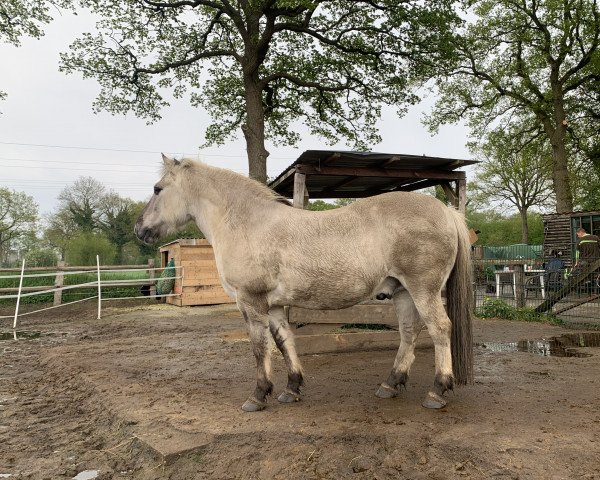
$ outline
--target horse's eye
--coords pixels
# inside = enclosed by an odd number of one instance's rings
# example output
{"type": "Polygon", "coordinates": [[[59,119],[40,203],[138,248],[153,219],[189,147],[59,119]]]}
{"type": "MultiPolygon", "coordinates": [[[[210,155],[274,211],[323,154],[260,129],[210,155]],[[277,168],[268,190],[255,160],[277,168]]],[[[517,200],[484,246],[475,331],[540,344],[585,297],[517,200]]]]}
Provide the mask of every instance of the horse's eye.
{"type": "Polygon", "coordinates": [[[157,186],[155,186],[154,189],[154,194],[157,195],[162,191],[162,188],[157,186]]]}

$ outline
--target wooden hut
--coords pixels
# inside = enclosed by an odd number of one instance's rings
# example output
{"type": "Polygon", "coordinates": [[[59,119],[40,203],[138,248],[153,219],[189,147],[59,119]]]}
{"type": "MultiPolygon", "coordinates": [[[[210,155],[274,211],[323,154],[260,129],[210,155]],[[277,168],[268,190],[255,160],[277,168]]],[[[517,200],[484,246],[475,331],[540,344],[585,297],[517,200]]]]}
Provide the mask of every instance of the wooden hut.
{"type": "Polygon", "coordinates": [[[574,263],[576,240],[575,232],[577,228],[582,227],[590,234],[600,235],[600,211],[586,211],[582,212],[574,212],[543,215],[544,229],[544,256],[549,257],[551,251],[562,252],[562,258],[568,266],[574,263]]]}
{"type": "Polygon", "coordinates": [[[172,258],[176,267],[184,267],[177,270],[177,276],[183,275],[183,279],[177,279],[174,286],[174,293],[181,293],[181,296],[166,297],[167,303],[180,306],[207,305],[215,304],[234,303],[233,299],[227,295],[221,285],[218,274],[212,246],[204,239],[179,239],[160,247],[161,267],[165,267],[172,258]]]}

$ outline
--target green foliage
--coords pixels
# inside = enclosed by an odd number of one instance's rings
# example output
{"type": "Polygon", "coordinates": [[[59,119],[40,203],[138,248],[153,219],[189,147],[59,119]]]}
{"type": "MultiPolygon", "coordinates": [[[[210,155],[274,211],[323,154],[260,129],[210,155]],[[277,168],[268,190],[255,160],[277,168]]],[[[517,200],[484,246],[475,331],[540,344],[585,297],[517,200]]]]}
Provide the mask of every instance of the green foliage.
{"type": "MultiPolygon", "coordinates": [[[[481,211],[475,211],[468,208],[466,217],[469,227],[480,230],[478,237],[477,245],[500,246],[522,243],[522,223],[519,215],[505,216],[493,210],[481,211]]],[[[529,237],[529,244],[537,245],[543,244],[544,236],[543,222],[540,214],[536,213],[528,213],[529,237]]]]}
{"type": "Polygon", "coordinates": [[[252,177],[255,163],[266,162],[265,137],[277,144],[296,144],[300,138],[292,124],[301,120],[311,133],[333,143],[343,138],[358,148],[380,141],[376,127],[382,104],[394,105],[401,111],[417,101],[414,86],[423,84],[453,53],[449,39],[458,21],[451,1],[423,2],[419,1],[319,0],[231,2],[227,1],[193,2],[141,2],[134,0],[82,0],[82,4],[100,18],[94,33],[86,33],[71,45],[70,52],[61,54],[61,70],[69,73],[80,72],[86,78],[96,78],[102,90],[94,102],[94,109],[119,114],[131,112],[151,122],[158,120],[162,109],[169,105],[165,92],[169,91],[177,98],[189,96],[191,103],[208,111],[214,121],[205,134],[208,143],[220,144],[242,130],[247,142],[252,177]]]}
{"type": "Polygon", "coordinates": [[[113,192],[102,197],[99,208],[102,214],[98,221],[98,225],[107,238],[116,248],[116,253],[113,261],[117,264],[123,264],[123,251],[126,244],[134,240],[134,225],[137,218],[135,204],[132,200],[123,198],[113,192]]]}
{"type": "Polygon", "coordinates": [[[116,248],[104,235],[97,233],[92,233],[81,231],[68,241],[66,248],[66,262],[71,265],[96,265],[96,256],[99,255],[101,264],[110,264],[115,256],[116,248]]]}
{"type": "Polygon", "coordinates": [[[326,202],[322,200],[313,200],[315,201],[310,201],[307,207],[307,210],[316,211],[322,211],[334,209],[339,208],[339,206],[332,203],[326,202]]]}
{"type": "Polygon", "coordinates": [[[57,262],[57,256],[56,251],[51,248],[37,248],[28,251],[25,256],[26,267],[39,267],[56,266],[57,262]]]}
{"type": "MultiPolygon", "coordinates": [[[[59,8],[69,8],[73,5],[71,0],[2,0],[0,3],[0,42],[5,42],[19,47],[21,37],[26,36],[36,38],[40,38],[44,33],[42,27],[53,19],[51,12],[55,13],[60,12],[59,8]]],[[[0,100],[6,99],[6,93],[0,90],[0,100]]]]}
{"type": "Polygon", "coordinates": [[[349,205],[355,201],[355,199],[349,198],[338,198],[340,199],[335,199],[333,203],[331,203],[318,199],[319,200],[310,201],[307,207],[308,210],[315,211],[321,211],[334,209],[349,205]]]}
{"type": "Polygon", "coordinates": [[[64,188],[58,196],[59,204],[59,210],[63,212],[63,216],[69,217],[70,222],[74,223],[78,229],[87,232],[92,232],[99,228],[99,218],[101,214],[101,205],[106,192],[104,185],[92,177],[80,177],[71,185],[64,188]]]}
{"type": "Polygon", "coordinates": [[[0,4],[0,40],[16,46],[20,46],[20,37],[27,36],[37,38],[41,37],[44,33],[42,29],[43,25],[49,23],[53,18],[50,12],[58,13],[60,8],[69,8],[72,3],[70,0],[3,0],[0,4]]]}
{"type": "Polygon", "coordinates": [[[482,306],[476,310],[475,315],[481,318],[499,318],[507,320],[514,320],[530,322],[537,322],[550,323],[561,325],[564,322],[554,315],[550,314],[544,314],[536,312],[533,308],[526,307],[516,308],[509,305],[503,301],[498,299],[486,298],[482,306]]]}
{"type": "Polygon", "coordinates": [[[533,207],[548,209],[552,206],[551,199],[552,192],[551,185],[551,165],[549,153],[542,142],[529,142],[522,144],[517,133],[520,129],[512,125],[509,130],[497,129],[488,133],[484,140],[476,144],[472,144],[471,148],[482,162],[476,166],[476,179],[469,197],[479,204],[488,205],[492,202],[508,205],[520,212],[526,212],[533,207]]]}
{"type": "Polygon", "coordinates": [[[600,97],[597,93],[600,43],[600,19],[597,2],[593,0],[517,2],[510,0],[477,0],[463,3],[465,18],[470,19],[457,36],[454,45],[458,61],[446,74],[438,78],[439,100],[427,123],[434,130],[441,124],[465,119],[474,136],[479,139],[489,127],[509,130],[516,145],[543,140],[545,147],[552,155],[553,184],[558,211],[570,211],[573,206],[569,174],[568,151],[598,132],[600,97]]]}
{"type": "Polygon", "coordinates": [[[34,236],[37,229],[38,211],[38,207],[32,198],[24,193],[0,187],[0,264],[5,263],[5,258],[10,248],[27,239],[27,237],[34,236]]]}

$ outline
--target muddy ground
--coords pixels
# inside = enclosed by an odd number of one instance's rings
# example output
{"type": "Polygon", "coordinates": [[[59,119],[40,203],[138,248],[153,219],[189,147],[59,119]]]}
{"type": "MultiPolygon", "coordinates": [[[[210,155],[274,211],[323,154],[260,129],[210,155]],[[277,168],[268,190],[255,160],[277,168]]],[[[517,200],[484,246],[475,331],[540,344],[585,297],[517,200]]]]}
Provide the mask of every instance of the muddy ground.
{"type": "MultiPolygon", "coordinates": [[[[0,473],[11,478],[53,479],[72,478],[83,471],[96,470],[100,479],[288,479],[389,479],[516,478],[547,479],[600,478],[600,348],[586,349],[594,355],[586,358],[562,358],[523,352],[496,352],[479,345],[475,351],[476,384],[456,389],[447,408],[430,412],[419,405],[433,379],[433,349],[419,348],[407,389],[397,399],[381,400],[373,395],[391,368],[395,352],[387,351],[302,356],[307,382],[303,401],[285,406],[272,399],[267,410],[249,415],[239,408],[254,386],[255,367],[249,343],[244,339],[241,316],[229,306],[181,308],[158,305],[122,305],[106,310],[102,320],[96,320],[94,305],[68,307],[23,318],[20,329],[44,332],[38,339],[0,342],[0,473]]],[[[475,339],[478,344],[545,338],[559,334],[566,329],[549,325],[487,320],[475,322],[475,339]]],[[[285,367],[279,354],[274,356],[274,374],[277,392],[285,385],[285,367]]],[[[4,321],[2,331],[7,331],[11,323],[4,321]]]]}

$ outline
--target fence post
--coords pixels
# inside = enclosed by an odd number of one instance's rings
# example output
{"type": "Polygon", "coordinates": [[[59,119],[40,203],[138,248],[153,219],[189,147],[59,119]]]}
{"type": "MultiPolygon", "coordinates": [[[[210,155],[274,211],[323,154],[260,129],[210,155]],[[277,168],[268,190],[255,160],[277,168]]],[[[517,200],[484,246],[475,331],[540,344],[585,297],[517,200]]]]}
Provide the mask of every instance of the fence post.
{"type": "Polygon", "coordinates": [[[98,313],[97,318],[101,320],[101,279],[100,268],[99,255],[97,255],[97,273],[98,293],[98,313]]]}
{"type": "Polygon", "coordinates": [[[152,283],[150,285],[150,290],[149,292],[151,297],[157,296],[156,295],[156,283],[152,282],[155,278],[155,271],[153,270],[155,266],[155,262],[153,258],[149,258],[151,259],[148,259],[148,269],[149,267],[148,273],[149,279],[152,283]]]}
{"type": "Polygon", "coordinates": [[[25,259],[23,259],[22,264],[21,273],[18,292],[15,313],[13,323],[13,329],[16,329],[17,325],[17,321],[19,308],[20,304],[20,297],[22,289],[24,273],[25,263],[25,259]]]}
{"type": "Polygon", "coordinates": [[[514,266],[515,284],[514,284],[516,303],[517,308],[521,308],[525,306],[525,286],[524,264],[518,264],[514,266]]]}
{"type": "Polygon", "coordinates": [[[61,305],[62,300],[62,289],[64,282],[64,274],[61,269],[65,266],[65,261],[57,261],[57,273],[55,279],[54,287],[58,289],[54,293],[54,297],[53,306],[61,305]]]}

